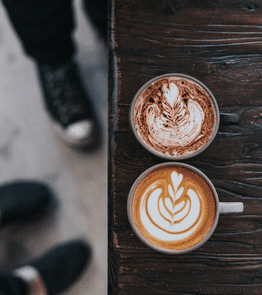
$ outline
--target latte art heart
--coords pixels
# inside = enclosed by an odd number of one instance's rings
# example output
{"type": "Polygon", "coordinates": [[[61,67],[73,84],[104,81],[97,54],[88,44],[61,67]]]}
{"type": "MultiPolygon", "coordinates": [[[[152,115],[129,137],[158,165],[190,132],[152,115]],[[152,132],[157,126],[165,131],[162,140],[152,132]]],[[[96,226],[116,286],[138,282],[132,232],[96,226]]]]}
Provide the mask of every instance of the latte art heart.
{"type": "Polygon", "coordinates": [[[183,175],[174,171],[171,174],[171,181],[172,185],[167,184],[165,180],[159,180],[149,186],[149,187],[145,192],[142,197],[140,209],[141,219],[146,230],[153,236],[160,238],[165,241],[178,240],[183,239],[191,234],[201,221],[202,216],[201,203],[201,195],[192,188],[188,187],[186,189],[182,186],[183,175]],[[168,185],[168,188],[163,188],[168,185]]]}
{"type": "Polygon", "coordinates": [[[177,156],[187,155],[194,152],[207,143],[214,129],[215,121],[215,110],[211,99],[206,91],[194,82],[184,79],[172,77],[168,77],[154,82],[141,93],[136,102],[134,110],[134,117],[135,127],[141,139],[150,147],[156,151],[166,155],[177,156]]]}

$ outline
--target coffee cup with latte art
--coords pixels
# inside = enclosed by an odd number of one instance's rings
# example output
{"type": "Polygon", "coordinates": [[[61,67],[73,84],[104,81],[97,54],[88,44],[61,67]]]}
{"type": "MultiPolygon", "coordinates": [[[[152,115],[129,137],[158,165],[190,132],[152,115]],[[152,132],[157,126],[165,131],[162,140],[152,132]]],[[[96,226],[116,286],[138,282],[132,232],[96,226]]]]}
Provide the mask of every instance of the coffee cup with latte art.
{"type": "Polygon", "coordinates": [[[130,114],[130,121],[132,129],[138,141],[150,152],[159,157],[172,160],[182,160],[190,158],[204,151],[211,143],[217,134],[220,122],[226,124],[238,124],[241,117],[237,114],[219,114],[219,110],[218,105],[214,96],[208,88],[201,82],[194,78],[187,75],[174,73],[159,76],[152,79],[142,86],[136,94],[131,105],[130,114]]]}
{"type": "Polygon", "coordinates": [[[147,245],[157,251],[169,254],[183,254],[195,250],[205,243],[210,237],[214,231],[217,225],[220,213],[232,213],[243,212],[243,203],[223,203],[219,202],[218,196],[215,188],[206,175],[194,167],[184,163],[169,162],[156,165],[150,168],[140,175],[133,185],[129,193],[127,204],[127,208],[128,218],[132,228],[139,238],[147,245]]]}

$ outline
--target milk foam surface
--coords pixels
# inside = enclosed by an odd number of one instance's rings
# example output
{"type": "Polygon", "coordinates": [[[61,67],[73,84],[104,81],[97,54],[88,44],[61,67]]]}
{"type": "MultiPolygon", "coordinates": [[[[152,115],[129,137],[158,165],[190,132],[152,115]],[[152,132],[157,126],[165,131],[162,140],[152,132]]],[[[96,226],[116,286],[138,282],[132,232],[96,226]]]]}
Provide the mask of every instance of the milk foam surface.
{"type": "Polygon", "coordinates": [[[135,127],[140,137],[148,146],[161,153],[172,156],[183,156],[194,152],[206,144],[213,132],[215,124],[215,110],[211,99],[206,91],[196,83],[186,79],[171,77],[167,77],[154,82],[141,93],[136,102],[134,110],[134,117],[135,127]]]}
{"type": "Polygon", "coordinates": [[[212,191],[202,177],[187,169],[179,167],[166,167],[151,173],[141,181],[134,193],[132,204],[132,212],[135,224],[142,235],[151,243],[164,248],[171,249],[184,249],[193,246],[203,239],[213,224],[216,212],[215,201],[212,191]]]}

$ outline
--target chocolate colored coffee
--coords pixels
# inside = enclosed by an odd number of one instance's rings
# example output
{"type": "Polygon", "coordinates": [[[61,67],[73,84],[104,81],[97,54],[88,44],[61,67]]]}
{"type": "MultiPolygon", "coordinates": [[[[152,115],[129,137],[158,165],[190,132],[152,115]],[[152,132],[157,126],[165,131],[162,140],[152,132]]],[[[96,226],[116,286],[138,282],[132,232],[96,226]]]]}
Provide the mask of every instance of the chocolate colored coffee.
{"type": "Polygon", "coordinates": [[[174,164],[174,166],[165,166],[159,167],[147,174],[137,185],[133,193],[131,204],[131,212],[135,226],[141,235],[151,244],[160,248],[178,251],[187,249],[193,247],[203,240],[211,228],[215,220],[216,214],[216,201],[211,188],[205,180],[199,174],[188,169],[174,164]]]}
{"type": "Polygon", "coordinates": [[[209,94],[199,85],[189,79],[174,77],[165,77],[154,82],[142,91],[135,104],[134,111],[134,121],[136,130],[139,136],[145,144],[154,150],[164,155],[179,157],[194,153],[206,144],[213,133],[216,121],[215,108],[209,94]]]}

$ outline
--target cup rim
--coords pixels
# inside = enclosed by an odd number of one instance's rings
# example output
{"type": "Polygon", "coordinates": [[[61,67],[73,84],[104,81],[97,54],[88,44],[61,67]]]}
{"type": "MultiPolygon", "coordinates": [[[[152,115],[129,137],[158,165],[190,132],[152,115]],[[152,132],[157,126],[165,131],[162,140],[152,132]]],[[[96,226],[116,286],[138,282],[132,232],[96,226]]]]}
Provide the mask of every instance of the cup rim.
{"type": "Polygon", "coordinates": [[[132,186],[129,192],[127,200],[127,214],[130,225],[133,230],[138,238],[145,244],[149,247],[156,251],[161,253],[174,255],[185,254],[195,250],[202,246],[211,236],[215,230],[218,222],[219,216],[219,200],[217,192],[213,184],[209,178],[201,171],[195,167],[185,163],[177,162],[168,162],[164,163],[161,163],[153,166],[144,171],[135,181],[132,186]],[[200,242],[193,246],[182,250],[172,250],[159,247],[152,244],[147,240],[143,236],[139,231],[136,226],[132,217],[132,204],[133,194],[139,182],[149,173],[160,167],[164,166],[179,166],[190,170],[199,174],[207,183],[210,187],[214,196],[216,204],[216,215],[213,223],[210,229],[207,234],[200,242]]]}
{"type": "Polygon", "coordinates": [[[213,94],[207,86],[197,79],[191,76],[185,74],[177,73],[166,73],[168,74],[163,74],[155,77],[144,83],[136,93],[132,101],[129,114],[129,120],[133,133],[140,144],[147,150],[151,153],[158,157],[168,160],[172,160],[177,161],[188,159],[193,157],[201,153],[212,143],[215,138],[218,131],[219,126],[220,122],[219,108],[216,100],[213,94]],[[215,112],[215,124],[213,132],[206,144],[200,148],[196,151],[187,155],[181,156],[175,156],[165,155],[155,150],[147,145],[141,138],[138,134],[135,127],[134,116],[134,110],[135,104],[142,91],[152,83],[157,80],[161,79],[165,77],[172,77],[184,78],[196,83],[204,89],[209,95],[211,99],[214,106],[215,112]]]}

